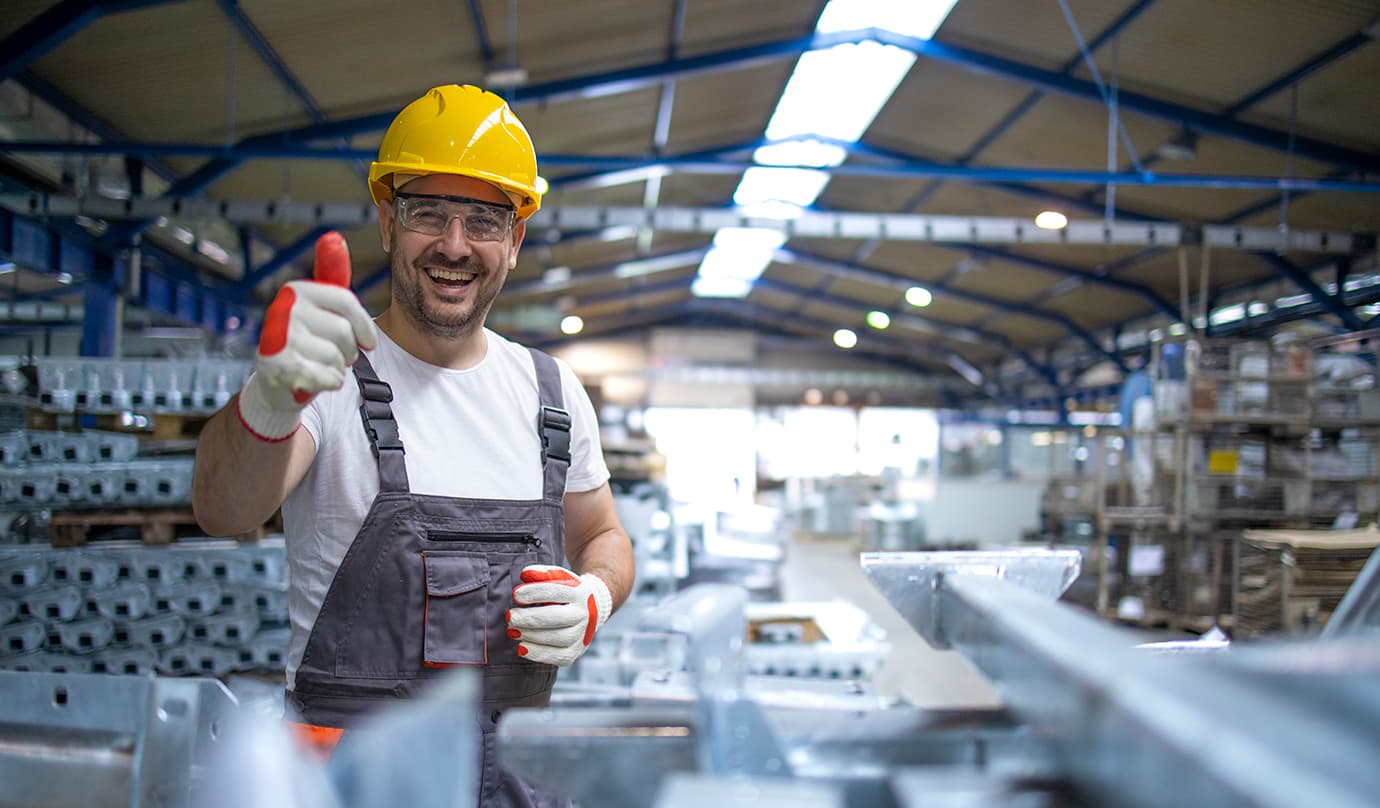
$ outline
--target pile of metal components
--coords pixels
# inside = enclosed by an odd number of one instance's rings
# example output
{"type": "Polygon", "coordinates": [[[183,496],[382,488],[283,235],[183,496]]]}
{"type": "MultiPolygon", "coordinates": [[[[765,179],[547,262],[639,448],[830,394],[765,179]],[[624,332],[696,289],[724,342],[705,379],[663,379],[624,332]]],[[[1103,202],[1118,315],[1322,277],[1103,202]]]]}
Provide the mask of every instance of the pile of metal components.
{"type": "Polygon", "coordinates": [[[189,503],[193,458],[135,459],[139,449],[137,436],[91,430],[70,432],[18,430],[0,434],[0,455],[5,465],[0,471],[0,505],[24,509],[130,506],[165,506],[184,505],[189,503]]]}
{"type": "Polygon", "coordinates": [[[142,413],[212,412],[223,406],[242,385],[252,368],[252,362],[245,360],[190,360],[156,359],[123,360],[43,357],[36,359],[39,405],[45,409],[60,412],[78,411],[95,413],[136,411],[142,413]]]}
{"type": "Polygon", "coordinates": [[[233,672],[282,671],[287,649],[287,572],[283,542],[280,537],[249,546],[216,540],[187,541],[165,547],[148,547],[126,542],[109,542],[80,548],[18,547],[0,551],[0,669],[51,672],[223,676],[233,672]]]}
{"type": "MultiPolygon", "coordinates": [[[[710,804],[814,806],[1373,805],[1380,790],[1380,734],[1380,559],[1369,565],[1321,637],[1245,648],[1220,641],[1145,644],[1145,634],[1109,625],[1055,600],[1080,571],[1077,551],[1028,550],[961,553],[874,553],[861,558],[867,576],[930,645],[959,651],[991,680],[1004,698],[1005,707],[935,711],[883,702],[855,682],[750,676],[745,666],[749,598],[744,588],[722,583],[693,585],[641,613],[637,630],[681,636],[689,670],[640,673],[622,700],[561,701],[546,709],[511,709],[499,720],[498,751],[503,765],[530,782],[587,805],[680,808],[710,804]]],[[[0,673],[0,779],[14,804],[281,806],[285,808],[353,808],[402,804],[473,805],[476,779],[470,768],[477,682],[472,671],[457,669],[427,696],[382,713],[371,726],[350,734],[325,767],[295,752],[282,725],[242,712],[238,722],[227,717],[221,692],[173,693],[159,688],[195,681],[0,673]],[[132,682],[117,716],[92,704],[94,680],[132,682]],[[63,790],[71,781],[105,786],[77,797],[63,790]]]]}

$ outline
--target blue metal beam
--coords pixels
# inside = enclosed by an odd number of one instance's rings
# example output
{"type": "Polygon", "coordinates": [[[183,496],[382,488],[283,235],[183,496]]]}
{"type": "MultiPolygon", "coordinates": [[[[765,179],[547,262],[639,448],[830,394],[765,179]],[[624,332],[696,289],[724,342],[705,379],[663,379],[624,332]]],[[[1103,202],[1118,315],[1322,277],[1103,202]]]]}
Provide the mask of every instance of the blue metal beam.
{"type": "Polygon", "coordinates": [[[14,77],[29,64],[46,54],[99,17],[103,13],[102,4],[93,0],[64,0],[49,8],[0,41],[0,54],[5,54],[0,61],[0,81],[14,77]]]}
{"type": "Polygon", "coordinates": [[[491,68],[495,60],[495,53],[488,32],[485,18],[479,0],[467,0],[467,6],[475,32],[476,41],[484,64],[486,68],[491,68]]]}
{"type": "MultiPolygon", "coordinates": [[[[1380,193],[1380,181],[1324,178],[1184,174],[991,166],[961,166],[912,161],[901,165],[870,165],[851,163],[827,169],[831,175],[881,179],[952,179],[994,183],[1010,182],[1085,185],[1119,185],[1230,189],[1380,193]]],[[[165,196],[186,195],[199,191],[247,159],[357,159],[373,154],[368,150],[265,143],[225,147],[212,144],[146,143],[125,142],[90,144],[50,141],[0,141],[0,151],[15,153],[59,153],[161,155],[219,155],[193,174],[177,182],[165,196]]],[[[602,172],[663,168],[681,172],[705,174],[739,174],[757,165],[753,161],[678,157],[650,158],[640,155],[555,154],[544,155],[541,163],[548,168],[595,168],[602,172]]]]}
{"type": "Polygon", "coordinates": [[[313,247],[318,238],[331,230],[330,226],[321,226],[310,230],[291,243],[279,249],[274,256],[259,267],[250,271],[246,262],[246,274],[231,287],[232,292],[248,298],[259,283],[275,274],[285,266],[313,247]]]}
{"type": "Polygon", "coordinates": [[[895,287],[899,291],[902,286],[921,285],[930,290],[962,300],[1024,316],[1056,323],[1089,346],[1097,353],[1106,357],[1126,372],[1127,367],[1119,356],[1103,347],[1088,331],[1075,324],[1064,315],[1039,309],[1029,308],[997,298],[957,288],[947,284],[937,284],[873,268],[861,266],[796,250],[777,249],[774,257],[779,261],[813,266],[842,277],[849,277],[870,283],[895,287]]]}
{"type": "Polygon", "coordinates": [[[15,77],[30,64],[45,55],[103,15],[167,3],[174,0],[62,0],[26,23],[0,41],[0,81],[15,77]]]}
{"type": "Polygon", "coordinates": [[[297,100],[304,108],[312,119],[319,123],[325,121],[325,116],[317,103],[306,89],[289,69],[256,25],[245,14],[240,8],[238,0],[217,0],[219,6],[240,34],[252,47],[266,66],[297,100]]]}

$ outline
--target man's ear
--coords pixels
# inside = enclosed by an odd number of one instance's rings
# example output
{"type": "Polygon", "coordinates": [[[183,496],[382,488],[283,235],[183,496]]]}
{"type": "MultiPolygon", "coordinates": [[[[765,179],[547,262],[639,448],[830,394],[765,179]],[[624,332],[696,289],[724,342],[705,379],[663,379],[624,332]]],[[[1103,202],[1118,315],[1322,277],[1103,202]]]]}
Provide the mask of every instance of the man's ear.
{"type": "Polygon", "coordinates": [[[387,200],[378,203],[376,209],[380,232],[381,245],[385,253],[391,253],[392,226],[394,215],[392,200],[387,200]]]}
{"type": "Polygon", "coordinates": [[[508,263],[508,271],[515,269],[520,248],[525,236],[526,223],[526,219],[521,219],[515,222],[513,229],[513,248],[509,256],[508,263]]]}

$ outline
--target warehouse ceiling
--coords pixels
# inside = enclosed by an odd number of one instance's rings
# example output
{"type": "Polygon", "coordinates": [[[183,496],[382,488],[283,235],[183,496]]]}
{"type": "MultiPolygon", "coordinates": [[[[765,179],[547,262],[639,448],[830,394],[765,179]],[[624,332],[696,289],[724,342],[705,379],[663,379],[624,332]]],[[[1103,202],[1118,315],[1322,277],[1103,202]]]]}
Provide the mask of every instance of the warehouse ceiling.
{"type": "MultiPolygon", "coordinates": [[[[367,209],[366,166],[394,112],[433,84],[482,83],[510,99],[538,145],[540,172],[551,183],[492,321],[500,331],[548,347],[593,336],[638,334],[653,326],[749,327],[809,349],[836,351],[831,336],[846,327],[860,336],[853,354],[871,366],[907,367],[998,396],[1044,387],[1062,394],[1094,365],[1132,366],[1149,329],[1175,334],[1209,314],[1219,333],[1307,317],[1323,330],[1364,328],[1380,297],[1373,233],[1380,230],[1380,2],[1321,0],[960,0],[930,40],[877,29],[816,33],[824,0],[7,1],[0,11],[0,171],[13,215],[37,222],[52,238],[87,243],[101,257],[84,279],[58,261],[13,260],[3,265],[3,297],[22,304],[90,302],[92,282],[121,285],[119,263],[139,233],[142,262],[167,274],[168,300],[152,300],[148,289],[124,291],[166,313],[220,330],[249,327],[285,277],[309,271],[310,245],[322,228],[337,227],[349,237],[360,295],[380,312],[388,298],[385,259],[367,209]],[[914,63],[801,218],[748,219],[756,212],[732,207],[736,190],[802,52],[847,42],[881,42],[915,56],[914,63]],[[717,228],[727,223],[784,229],[785,238],[745,298],[700,297],[691,288],[717,228]],[[1065,231],[1039,231],[1036,213],[1056,209],[1073,221],[1065,231]],[[584,318],[584,333],[568,338],[557,328],[565,314],[584,318]],[[122,203],[164,198],[164,217],[122,203]],[[931,303],[905,302],[909,287],[930,291],[931,303]],[[892,320],[884,331],[865,324],[875,310],[892,320]],[[100,268],[114,262],[117,281],[101,280],[100,268]]],[[[819,108],[840,106],[869,76],[845,76],[819,108]]]]}

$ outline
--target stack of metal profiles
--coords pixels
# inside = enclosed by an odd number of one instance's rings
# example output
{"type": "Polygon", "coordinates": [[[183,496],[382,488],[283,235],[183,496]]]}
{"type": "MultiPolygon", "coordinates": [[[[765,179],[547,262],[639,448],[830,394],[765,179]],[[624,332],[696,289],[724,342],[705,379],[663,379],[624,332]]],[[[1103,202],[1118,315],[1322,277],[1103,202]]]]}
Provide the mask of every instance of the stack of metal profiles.
{"type": "Polygon", "coordinates": [[[138,439],[132,435],[91,430],[72,432],[21,430],[0,435],[0,449],[5,465],[0,471],[0,505],[23,509],[129,506],[168,506],[185,505],[189,502],[193,460],[188,458],[137,459],[138,439]]]}
{"type": "Polygon", "coordinates": [[[253,363],[247,360],[188,360],[154,359],[125,360],[44,357],[36,360],[40,407],[54,411],[167,413],[186,412],[213,412],[225,404],[251,371],[253,363]]]}
{"type": "Polygon", "coordinates": [[[282,539],[277,537],[251,546],[213,540],[187,541],[165,547],[149,547],[121,541],[80,548],[16,548],[0,551],[0,668],[24,671],[222,676],[234,672],[280,672],[284,667],[287,644],[287,570],[282,539]]]}

